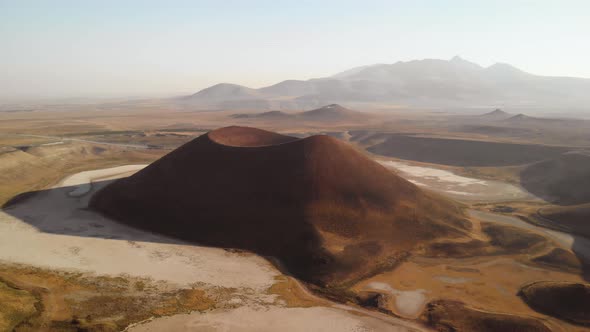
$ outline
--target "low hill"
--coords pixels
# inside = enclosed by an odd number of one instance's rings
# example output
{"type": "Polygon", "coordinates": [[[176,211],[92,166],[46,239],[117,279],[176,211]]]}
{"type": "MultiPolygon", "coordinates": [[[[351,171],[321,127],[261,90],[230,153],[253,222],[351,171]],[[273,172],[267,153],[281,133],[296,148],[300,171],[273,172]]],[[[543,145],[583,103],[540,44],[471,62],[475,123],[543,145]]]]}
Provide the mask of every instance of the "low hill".
{"type": "Polygon", "coordinates": [[[423,322],[437,331],[457,331],[468,332],[472,331],[483,332],[549,332],[552,331],[539,320],[533,318],[527,317],[483,311],[483,310],[471,307],[459,301],[447,300],[436,300],[429,303],[421,316],[423,322]]]}
{"type": "Polygon", "coordinates": [[[280,111],[271,111],[259,113],[240,113],[231,115],[232,118],[245,119],[278,120],[282,120],[287,119],[291,121],[322,122],[329,122],[333,123],[337,122],[358,121],[364,121],[371,117],[371,115],[351,110],[337,104],[331,104],[313,110],[296,113],[287,113],[280,111]]]}
{"type": "Polygon", "coordinates": [[[235,84],[223,83],[218,84],[202,90],[194,94],[183,98],[187,101],[195,100],[206,101],[223,101],[251,99],[259,98],[260,94],[257,90],[235,84]]]}
{"type": "Polygon", "coordinates": [[[530,307],[537,311],[569,322],[581,325],[590,326],[590,285],[586,284],[566,282],[540,281],[530,284],[523,287],[519,294],[530,307]]]}
{"type": "Polygon", "coordinates": [[[566,153],[559,156],[529,166],[521,172],[521,185],[530,192],[553,203],[561,205],[573,205],[586,203],[590,203],[590,155],[585,153],[566,153]]]}
{"type": "Polygon", "coordinates": [[[253,113],[244,113],[234,114],[229,117],[240,119],[286,119],[291,118],[294,116],[293,115],[280,111],[270,111],[266,112],[258,113],[251,114],[253,113]]]}
{"type": "Polygon", "coordinates": [[[296,115],[300,118],[309,121],[339,121],[356,120],[366,118],[364,114],[350,110],[337,104],[330,104],[314,110],[303,112],[296,115]]]}
{"type": "Polygon", "coordinates": [[[500,109],[494,109],[496,110],[483,114],[479,115],[480,118],[494,120],[500,120],[507,119],[513,116],[513,115],[504,111],[500,109]]]}
{"type": "Polygon", "coordinates": [[[306,81],[294,80],[286,80],[277,84],[259,89],[260,92],[266,95],[287,96],[299,96],[304,95],[311,94],[315,92],[313,86],[306,81]]]}
{"type": "Polygon", "coordinates": [[[529,126],[536,127],[548,127],[546,126],[554,127],[564,125],[572,124],[576,125],[579,120],[552,118],[533,117],[521,113],[510,117],[501,121],[506,125],[520,126],[525,127],[529,126]]]}
{"type": "Polygon", "coordinates": [[[95,194],[90,203],[91,207],[124,223],[206,245],[244,249],[279,258],[288,271],[305,280],[320,285],[339,285],[394,267],[409,251],[438,239],[463,236],[470,226],[459,207],[453,202],[424,191],[386,169],[350,145],[332,137],[320,135],[299,139],[249,127],[227,127],[207,133],[180,147],[131,177],[116,181],[95,194]]]}
{"type": "Polygon", "coordinates": [[[590,203],[570,206],[557,206],[540,209],[539,212],[540,216],[567,228],[573,233],[579,234],[590,238],[590,203]]]}

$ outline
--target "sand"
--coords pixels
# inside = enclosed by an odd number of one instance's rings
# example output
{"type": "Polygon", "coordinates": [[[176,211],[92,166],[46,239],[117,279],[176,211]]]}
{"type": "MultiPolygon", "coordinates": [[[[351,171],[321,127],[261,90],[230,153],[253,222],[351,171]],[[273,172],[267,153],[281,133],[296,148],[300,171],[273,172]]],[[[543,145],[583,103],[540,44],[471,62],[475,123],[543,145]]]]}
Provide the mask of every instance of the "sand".
{"type": "Polygon", "coordinates": [[[278,307],[260,308],[241,307],[236,309],[225,311],[217,311],[205,313],[194,313],[160,318],[129,328],[128,331],[137,332],[166,331],[197,331],[202,332],[213,331],[236,332],[272,332],[279,331],[286,332],[329,331],[353,332],[384,331],[400,332],[405,331],[416,331],[417,329],[407,326],[394,326],[377,318],[354,315],[342,309],[322,307],[298,308],[282,308],[278,307]]]}

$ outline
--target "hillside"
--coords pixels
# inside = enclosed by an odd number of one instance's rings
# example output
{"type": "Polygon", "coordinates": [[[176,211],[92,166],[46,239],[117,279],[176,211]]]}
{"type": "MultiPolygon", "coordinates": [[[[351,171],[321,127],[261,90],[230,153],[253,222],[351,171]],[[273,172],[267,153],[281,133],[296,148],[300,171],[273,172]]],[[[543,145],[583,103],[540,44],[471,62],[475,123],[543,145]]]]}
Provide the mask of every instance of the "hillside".
{"type": "Polygon", "coordinates": [[[320,108],[309,111],[303,112],[296,115],[304,120],[313,121],[335,121],[356,120],[366,118],[366,116],[359,112],[352,111],[337,104],[331,104],[320,108]]]}
{"type": "Polygon", "coordinates": [[[521,184],[525,189],[534,194],[556,204],[563,205],[573,205],[586,203],[590,203],[590,155],[585,153],[566,153],[561,155],[529,166],[520,173],[521,184]]]}
{"type": "Polygon", "coordinates": [[[221,83],[202,90],[190,96],[185,97],[186,100],[200,100],[221,101],[225,101],[239,99],[253,99],[259,96],[259,92],[257,90],[235,84],[221,83]]]}
{"type": "Polygon", "coordinates": [[[384,269],[392,268],[412,250],[437,239],[463,236],[469,224],[460,209],[452,202],[421,190],[417,186],[399,177],[351,146],[332,137],[322,135],[299,139],[249,127],[227,127],[207,133],[180,147],[131,177],[116,181],[97,193],[91,200],[91,207],[124,223],[207,245],[244,249],[279,258],[288,271],[305,280],[320,285],[337,285],[362,278],[384,269]]]}
{"type": "Polygon", "coordinates": [[[555,206],[541,209],[538,211],[541,216],[554,222],[559,225],[567,228],[573,233],[579,234],[590,238],[590,203],[570,206],[555,206]]]}
{"type": "Polygon", "coordinates": [[[519,294],[530,307],[537,311],[572,323],[586,326],[590,326],[590,289],[590,285],[578,283],[564,282],[540,281],[524,286],[519,293],[519,294]]]}

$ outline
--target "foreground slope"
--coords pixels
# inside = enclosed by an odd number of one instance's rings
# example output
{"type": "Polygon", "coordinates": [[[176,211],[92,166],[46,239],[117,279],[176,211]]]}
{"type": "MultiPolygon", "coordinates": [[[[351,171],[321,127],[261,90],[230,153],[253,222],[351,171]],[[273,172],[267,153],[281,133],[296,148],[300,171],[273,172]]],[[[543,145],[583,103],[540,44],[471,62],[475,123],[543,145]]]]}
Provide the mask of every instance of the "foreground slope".
{"type": "Polygon", "coordinates": [[[132,176],[115,182],[93,196],[90,206],[124,223],[208,245],[246,249],[265,255],[277,257],[290,272],[305,280],[322,285],[335,285],[365,277],[379,270],[393,267],[407,252],[436,239],[461,236],[467,227],[463,214],[455,204],[426,192],[391,172],[351,146],[332,137],[316,136],[300,139],[248,127],[226,127],[205,134],[184,145],[132,176]]]}

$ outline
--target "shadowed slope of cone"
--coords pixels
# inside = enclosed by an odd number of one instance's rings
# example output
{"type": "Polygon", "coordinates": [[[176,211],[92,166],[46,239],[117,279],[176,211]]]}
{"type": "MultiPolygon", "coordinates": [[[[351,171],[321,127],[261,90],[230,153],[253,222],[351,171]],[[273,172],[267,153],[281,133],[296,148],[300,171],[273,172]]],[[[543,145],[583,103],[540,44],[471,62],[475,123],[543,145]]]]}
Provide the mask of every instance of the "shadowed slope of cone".
{"type": "Polygon", "coordinates": [[[289,271],[302,279],[322,285],[335,285],[367,276],[377,270],[390,268],[408,251],[434,239],[461,236],[467,226],[462,213],[454,203],[425,192],[381,166],[350,145],[328,136],[315,136],[299,139],[248,127],[228,127],[209,132],[184,145],[132,176],[115,182],[97,193],[91,200],[92,207],[124,223],[207,245],[240,248],[279,258],[289,271]]]}

